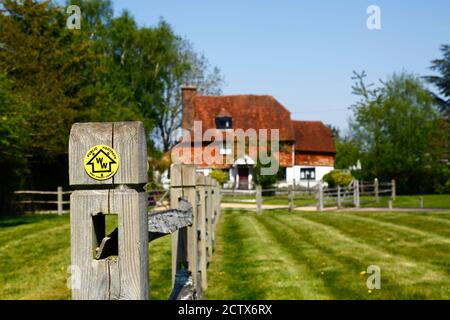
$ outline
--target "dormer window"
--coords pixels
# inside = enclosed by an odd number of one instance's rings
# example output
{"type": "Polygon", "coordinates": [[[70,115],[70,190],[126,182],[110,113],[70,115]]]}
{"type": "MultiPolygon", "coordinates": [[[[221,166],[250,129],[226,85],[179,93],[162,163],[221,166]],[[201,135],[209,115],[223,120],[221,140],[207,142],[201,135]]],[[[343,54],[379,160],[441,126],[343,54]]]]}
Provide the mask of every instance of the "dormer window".
{"type": "Polygon", "coordinates": [[[231,129],[232,127],[232,118],[230,117],[217,117],[215,118],[216,128],[219,129],[231,129]]]}

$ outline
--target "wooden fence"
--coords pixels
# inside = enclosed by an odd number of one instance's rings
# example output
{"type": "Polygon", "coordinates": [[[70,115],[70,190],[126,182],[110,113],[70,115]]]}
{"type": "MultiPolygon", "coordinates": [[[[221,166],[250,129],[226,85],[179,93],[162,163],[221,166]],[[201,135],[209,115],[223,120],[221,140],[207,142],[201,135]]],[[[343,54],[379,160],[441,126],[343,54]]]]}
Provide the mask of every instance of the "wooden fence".
{"type": "Polygon", "coordinates": [[[396,185],[395,180],[380,183],[377,178],[372,182],[366,182],[355,180],[347,187],[339,187],[331,188],[325,187],[321,182],[318,184],[317,197],[316,195],[317,203],[317,210],[322,211],[325,207],[330,206],[340,208],[347,206],[352,206],[357,208],[361,207],[361,203],[367,204],[379,202],[381,197],[390,196],[389,207],[392,208],[392,204],[396,197],[396,185]]]}
{"type": "Polygon", "coordinates": [[[290,186],[286,189],[263,189],[259,186],[256,186],[255,190],[247,190],[243,191],[229,190],[224,189],[221,191],[227,202],[249,204],[255,204],[256,214],[261,214],[263,210],[280,209],[287,209],[290,211],[302,207],[307,208],[316,207],[316,211],[322,211],[326,207],[332,207],[341,208],[347,206],[360,207],[361,203],[365,204],[378,203],[381,197],[391,196],[388,205],[391,209],[396,196],[396,191],[395,180],[388,182],[380,182],[376,179],[372,182],[366,182],[355,180],[347,187],[343,187],[329,188],[324,186],[323,182],[319,182],[317,186],[308,190],[300,189],[296,189],[290,186]]]}
{"type": "Polygon", "coordinates": [[[14,191],[14,197],[13,204],[16,210],[24,212],[43,213],[56,213],[59,215],[69,212],[68,206],[71,202],[67,199],[63,199],[70,195],[72,191],[63,191],[63,187],[58,187],[56,191],[28,191],[30,190],[22,191],[14,191]]]}
{"type": "MultiPolygon", "coordinates": [[[[73,191],[64,191],[62,187],[58,187],[56,191],[21,190],[14,192],[14,197],[13,204],[16,211],[24,213],[45,214],[59,214],[57,215],[68,214],[70,211],[70,195],[73,191]]],[[[167,208],[170,206],[169,199],[169,190],[164,190],[147,190],[149,211],[159,211],[163,208],[167,208]]]]}
{"type": "Polygon", "coordinates": [[[221,192],[225,202],[248,204],[255,204],[257,214],[262,214],[264,204],[264,210],[287,209],[290,211],[300,207],[309,207],[315,205],[315,196],[317,189],[312,188],[308,189],[302,188],[301,189],[290,187],[283,189],[274,188],[268,189],[263,189],[257,185],[254,190],[247,190],[243,191],[239,190],[234,190],[222,189],[221,192]]]}
{"type": "MultiPolygon", "coordinates": [[[[220,188],[218,183],[210,177],[206,177],[202,174],[196,173],[196,169],[194,165],[172,165],[171,170],[171,187],[170,194],[172,207],[176,207],[180,199],[183,198],[193,205],[193,223],[191,227],[180,229],[172,234],[172,275],[175,288],[181,288],[187,283],[185,275],[187,268],[192,278],[192,286],[191,297],[201,298],[203,291],[207,289],[207,268],[212,256],[215,243],[215,231],[217,222],[220,216],[220,188]]],[[[180,289],[178,290],[181,294],[172,294],[172,297],[186,298],[186,293],[182,294],[180,289]]]]}
{"type": "Polygon", "coordinates": [[[118,123],[91,123],[75,124],[72,128],[69,144],[69,173],[70,185],[76,190],[71,195],[71,270],[72,298],[101,300],[120,299],[149,299],[149,290],[148,247],[151,240],[172,234],[172,269],[173,289],[169,299],[200,299],[207,286],[207,267],[212,255],[215,242],[215,228],[220,215],[220,190],[216,181],[196,173],[194,165],[171,165],[170,209],[148,214],[148,195],[142,188],[147,182],[147,155],[146,138],[142,123],[138,122],[120,122],[118,123]],[[108,152],[119,155],[113,159],[117,171],[112,175],[108,170],[106,179],[95,179],[90,176],[94,173],[107,172],[100,170],[94,171],[93,159],[98,155],[97,150],[105,147],[108,152]],[[117,215],[117,226],[110,235],[105,233],[105,216],[117,215]],[[93,165],[86,169],[84,163],[93,165]],[[88,153],[93,147],[96,152],[88,153]]]}

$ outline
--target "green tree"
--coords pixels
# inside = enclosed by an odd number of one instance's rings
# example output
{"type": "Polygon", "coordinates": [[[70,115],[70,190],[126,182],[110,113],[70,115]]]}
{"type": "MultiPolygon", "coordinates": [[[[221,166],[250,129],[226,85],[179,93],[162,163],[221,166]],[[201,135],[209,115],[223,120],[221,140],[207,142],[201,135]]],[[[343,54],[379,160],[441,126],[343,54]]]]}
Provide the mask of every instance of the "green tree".
{"type": "Polygon", "coordinates": [[[450,45],[442,45],[441,50],[443,54],[443,58],[433,60],[431,68],[433,71],[437,71],[440,75],[434,75],[425,77],[426,80],[437,87],[439,94],[435,96],[440,106],[442,111],[448,115],[450,110],[450,45]]]}
{"type": "Polygon", "coordinates": [[[445,147],[447,139],[446,132],[442,130],[440,118],[435,106],[435,101],[417,77],[405,73],[394,75],[380,86],[374,89],[364,83],[365,73],[359,74],[355,73],[356,84],[353,88],[354,93],[360,96],[361,100],[353,106],[354,115],[350,125],[352,138],[360,143],[362,155],[361,161],[365,180],[377,177],[384,179],[396,178],[401,192],[430,192],[436,190],[436,186],[442,183],[441,178],[444,157],[446,152],[445,147]]]}
{"type": "Polygon", "coordinates": [[[360,160],[362,156],[360,144],[356,141],[350,137],[344,137],[342,138],[335,139],[336,152],[335,165],[335,169],[349,169],[357,165],[358,160],[360,160]]]}
{"type": "MultiPolygon", "coordinates": [[[[16,170],[21,170],[27,187],[47,189],[67,184],[67,145],[71,125],[75,122],[97,119],[98,109],[96,105],[98,76],[101,72],[97,63],[96,55],[91,46],[92,41],[83,37],[77,30],[69,30],[66,26],[67,17],[65,12],[48,1],[38,1],[24,0],[20,1],[2,0],[2,9],[0,13],[0,72],[8,79],[12,100],[20,102],[15,105],[15,112],[21,121],[19,127],[29,137],[22,142],[27,168],[22,170],[18,160],[16,170]]],[[[15,144],[13,136],[7,135],[0,138],[9,145],[15,144]]],[[[24,179],[17,179],[16,183],[24,179]]]]}
{"type": "Polygon", "coordinates": [[[22,172],[27,188],[54,188],[58,185],[67,185],[67,147],[70,128],[74,122],[143,120],[147,132],[153,132],[153,136],[148,136],[148,146],[153,151],[156,145],[160,145],[166,150],[171,147],[170,135],[179,126],[180,110],[179,86],[184,83],[198,84],[203,92],[212,92],[218,87],[219,79],[209,67],[205,58],[196,54],[188,42],[175,34],[168,23],[161,21],[154,27],[139,27],[127,10],[114,18],[111,1],[92,0],[88,1],[74,0],[70,4],[79,5],[82,13],[81,30],[69,30],[66,25],[68,15],[63,8],[50,1],[16,0],[0,0],[0,88],[3,100],[8,102],[1,106],[0,161],[4,169],[8,160],[7,153],[17,146],[23,153],[23,162],[9,172],[22,172]]]}
{"type": "Polygon", "coordinates": [[[285,168],[279,167],[278,172],[273,175],[266,175],[262,174],[262,168],[267,167],[276,162],[275,158],[267,162],[270,163],[266,166],[263,166],[259,160],[259,158],[253,171],[253,176],[254,182],[256,185],[260,185],[263,189],[269,189],[273,187],[277,182],[280,171],[284,169],[285,168]]]}
{"type": "Polygon", "coordinates": [[[164,58],[168,60],[165,64],[161,64],[158,70],[161,75],[160,80],[160,90],[157,92],[155,110],[156,127],[153,133],[160,143],[164,153],[172,148],[177,141],[174,132],[181,127],[181,116],[182,110],[181,87],[184,85],[192,85],[196,86],[199,92],[205,95],[221,95],[221,87],[224,82],[223,77],[217,67],[212,67],[204,55],[200,55],[195,52],[190,42],[178,36],[174,36],[170,27],[163,21],[161,21],[159,27],[169,35],[171,40],[170,46],[166,49],[164,58]]]}
{"type": "Polygon", "coordinates": [[[0,184],[0,213],[4,212],[11,213],[10,201],[13,191],[19,189],[28,173],[27,167],[26,146],[29,140],[28,130],[26,130],[27,116],[29,112],[29,107],[26,102],[21,100],[19,96],[13,94],[11,89],[14,84],[4,74],[0,74],[0,179],[3,183],[0,184]]]}

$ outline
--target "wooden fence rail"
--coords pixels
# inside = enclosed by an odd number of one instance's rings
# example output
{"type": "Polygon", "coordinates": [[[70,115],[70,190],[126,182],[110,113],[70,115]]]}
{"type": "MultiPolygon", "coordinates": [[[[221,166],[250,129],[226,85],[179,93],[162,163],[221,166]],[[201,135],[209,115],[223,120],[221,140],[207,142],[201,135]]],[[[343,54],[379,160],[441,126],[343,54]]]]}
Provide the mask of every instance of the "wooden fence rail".
{"type": "Polygon", "coordinates": [[[380,199],[380,195],[391,195],[390,200],[394,202],[396,193],[396,186],[395,181],[379,183],[378,179],[374,179],[374,182],[366,182],[355,180],[347,187],[328,188],[324,187],[322,183],[318,183],[317,202],[317,207],[318,211],[322,211],[324,209],[324,205],[335,205],[340,209],[344,203],[351,203],[354,207],[359,208],[361,204],[361,201],[365,202],[370,201],[378,203],[380,199]],[[361,196],[365,197],[362,201],[361,196]],[[372,200],[367,200],[368,198],[372,198],[372,200]],[[380,189],[381,186],[384,189],[380,189]]]}
{"type": "Polygon", "coordinates": [[[93,299],[100,300],[123,299],[148,299],[149,293],[148,246],[150,241],[170,234],[172,238],[172,265],[173,287],[170,299],[200,299],[207,286],[207,266],[213,252],[215,241],[215,229],[220,213],[220,190],[215,180],[196,173],[196,168],[192,165],[171,165],[170,209],[158,212],[152,211],[149,215],[148,195],[143,188],[147,181],[147,153],[146,138],[142,122],[119,122],[117,123],[78,123],[72,127],[69,143],[69,183],[75,190],[71,195],[71,242],[72,298],[77,299],[93,299]],[[106,215],[117,215],[117,227],[109,234],[105,233],[106,215]]]}
{"type": "MultiPolygon", "coordinates": [[[[59,214],[57,215],[68,214],[70,211],[70,196],[73,191],[64,191],[62,187],[58,187],[56,191],[21,190],[15,191],[14,194],[14,199],[12,202],[18,212],[29,212],[37,214],[59,214]],[[49,199],[49,200],[42,200],[42,198],[49,199]]],[[[149,211],[168,207],[169,200],[167,199],[169,195],[170,190],[147,190],[149,211]]]]}
{"type": "Polygon", "coordinates": [[[63,187],[58,187],[56,191],[46,191],[24,190],[15,191],[14,193],[15,199],[12,203],[17,207],[15,208],[25,206],[30,208],[33,213],[55,212],[59,215],[61,215],[68,212],[70,210],[64,210],[64,206],[69,205],[71,201],[67,200],[64,200],[64,196],[69,195],[73,192],[69,191],[63,191],[63,187]],[[54,210],[37,210],[36,207],[38,206],[42,207],[44,205],[56,205],[54,210]],[[51,197],[55,200],[37,200],[36,197],[42,197],[49,198],[51,197]]]}
{"type": "MultiPolygon", "coordinates": [[[[269,189],[263,189],[257,185],[254,190],[250,190],[240,191],[223,189],[221,192],[226,197],[228,202],[237,203],[254,203],[257,215],[262,214],[265,201],[275,198],[277,199],[276,204],[269,207],[271,209],[287,209],[292,212],[295,208],[314,206],[314,203],[310,203],[309,200],[315,201],[315,205],[317,211],[323,211],[325,207],[335,206],[339,208],[350,205],[359,208],[361,204],[370,201],[375,203],[379,202],[381,196],[390,195],[392,200],[395,200],[396,191],[395,180],[379,183],[377,178],[373,182],[353,180],[349,186],[332,188],[326,187],[322,181],[319,181],[314,189],[306,190],[302,190],[294,189],[291,185],[287,190],[269,189]],[[296,199],[308,200],[300,206],[295,203],[296,199]],[[315,196],[315,200],[311,196],[311,190],[315,196]],[[283,196],[286,196],[285,203],[283,204],[283,196]],[[267,196],[267,192],[273,194],[273,196],[267,196]],[[239,196],[244,197],[240,200],[239,196]]],[[[267,205],[265,210],[269,210],[267,205]]]]}

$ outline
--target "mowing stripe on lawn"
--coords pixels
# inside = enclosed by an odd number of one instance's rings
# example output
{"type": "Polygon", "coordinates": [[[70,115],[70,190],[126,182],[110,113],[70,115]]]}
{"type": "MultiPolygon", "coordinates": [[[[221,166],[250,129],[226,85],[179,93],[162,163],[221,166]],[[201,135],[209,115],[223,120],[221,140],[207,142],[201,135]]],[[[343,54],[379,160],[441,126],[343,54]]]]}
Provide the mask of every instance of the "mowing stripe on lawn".
{"type": "Polygon", "coordinates": [[[419,298],[425,298],[432,294],[436,295],[436,291],[441,292],[449,285],[449,280],[448,275],[440,269],[428,263],[421,263],[414,260],[395,256],[386,251],[363,242],[352,239],[333,227],[301,217],[298,215],[292,215],[288,217],[281,215],[274,218],[286,223],[286,218],[290,224],[288,227],[299,232],[304,232],[308,233],[309,241],[313,243],[320,248],[326,248],[332,255],[349,263],[357,264],[361,266],[365,266],[363,270],[368,266],[373,264],[381,266],[383,276],[383,283],[388,290],[397,291],[398,297],[419,298]],[[403,286],[410,286],[409,290],[398,290],[403,286]],[[291,221],[297,221],[298,223],[294,228],[291,221]],[[420,284],[420,288],[414,287],[420,284]]]}
{"type": "Polygon", "coordinates": [[[362,216],[342,214],[340,218],[357,220],[374,224],[382,226],[388,228],[402,231],[406,233],[413,234],[426,238],[430,242],[450,244],[450,239],[428,232],[420,230],[419,229],[394,223],[383,221],[378,220],[380,219],[374,219],[369,216],[362,217],[362,216]]]}
{"type": "Polygon", "coordinates": [[[220,233],[217,234],[218,238],[216,243],[221,243],[221,248],[222,254],[218,255],[216,251],[210,264],[209,272],[208,289],[205,296],[208,299],[264,299],[265,293],[261,287],[261,283],[257,281],[258,269],[258,261],[254,259],[259,249],[255,244],[254,235],[249,230],[248,224],[251,220],[246,223],[242,222],[243,218],[249,214],[235,214],[234,211],[226,211],[222,216],[222,220],[220,227],[220,233]]]}
{"type": "MultiPolygon", "coordinates": [[[[423,262],[434,265],[450,275],[450,253],[448,250],[448,244],[436,240],[433,244],[428,237],[423,235],[412,234],[407,230],[400,230],[394,225],[380,228],[377,224],[370,221],[361,220],[353,214],[346,214],[332,215],[328,214],[326,217],[313,215],[308,216],[309,219],[336,228],[346,235],[359,241],[364,242],[388,251],[392,254],[423,262]]],[[[381,213],[376,217],[381,218],[381,213]]],[[[391,216],[391,213],[386,214],[391,216]]]]}
{"type": "MultiPolygon", "coordinates": [[[[373,253],[383,258],[392,259],[398,260],[397,263],[406,267],[411,266],[411,264],[415,264],[415,261],[408,259],[397,258],[386,251],[385,250],[381,250],[369,244],[365,243],[361,243],[352,238],[350,238],[347,236],[340,230],[333,226],[328,225],[322,221],[312,220],[314,218],[311,214],[307,217],[303,217],[297,216],[292,217],[296,220],[299,220],[303,223],[322,229],[326,234],[339,241],[346,242],[350,244],[355,247],[363,249],[373,253]]],[[[423,269],[433,268],[433,266],[428,264],[424,264],[423,269]]],[[[440,270],[435,270],[436,272],[440,272],[440,270]]]]}
{"type": "Polygon", "coordinates": [[[324,285],[323,280],[315,276],[307,266],[297,261],[288,248],[277,240],[284,235],[280,234],[274,235],[261,220],[254,217],[253,230],[260,242],[261,250],[265,251],[261,257],[265,262],[267,257],[276,258],[273,264],[269,264],[264,266],[265,271],[261,270],[261,274],[266,273],[267,277],[265,275],[260,277],[266,280],[267,294],[265,299],[326,299],[330,298],[330,294],[324,285]]]}
{"type": "Polygon", "coordinates": [[[323,281],[325,286],[330,291],[329,299],[346,299],[351,297],[353,299],[365,299],[367,294],[367,290],[364,282],[359,275],[361,268],[353,263],[349,263],[341,258],[334,255],[327,246],[319,246],[310,239],[309,232],[304,230],[300,232],[285,222],[277,219],[273,216],[266,216],[264,222],[267,226],[274,234],[279,236],[279,241],[282,242],[295,258],[298,264],[305,264],[309,269],[313,276],[323,281]]]}
{"type": "Polygon", "coordinates": [[[69,275],[65,272],[70,263],[70,247],[69,226],[63,221],[61,226],[52,228],[44,233],[40,232],[38,241],[35,237],[27,237],[18,241],[12,246],[4,246],[0,251],[0,279],[2,284],[0,287],[0,298],[5,299],[29,299],[68,298],[69,292],[66,286],[66,280],[69,275]]]}
{"type": "MultiPolygon", "coordinates": [[[[224,214],[226,220],[224,224],[230,224],[230,218],[240,225],[233,230],[240,229],[245,235],[244,245],[249,249],[249,255],[246,259],[247,265],[240,272],[236,272],[234,281],[249,281],[248,285],[257,287],[259,292],[251,294],[244,292],[249,290],[236,290],[235,285],[228,285],[228,292],[237,299],[325,299],[329,297],[321,279],[313,277],[303,265],[298,264],[286,250],[276,242],[265,227],[257,219],[254,213],[228,212],[224,214]]],[[[216,281],[219,275],[229,273],[222,268],[221,271],[215,270],[215,266],[222,265],[221,261],[217,261],[215,257],[222,256],[221,252],[215,252],[209,273],[210,277],[210,287],[206,293],[208,298],[224,298],[224,290],[217,290],[216,286],[224,286],[226,280],[222,278],[220,285],[216,281]],[[215,295],[221,292],[221,296],[215,295]]],[[[227,253],[227,243],[219,234],[217,242],[226,249],[222,252],[227,253]]]]}
{"type": "MultiPolygon", "coordinates": [[[[346,212],[342,214],[348,215],[348,214],[361,217],[374,218],[381,221],[389,222],[406,226],[421,230],[421,231],[430,232],[434,234],[442,236],[447,239],[450,237],[450,216],[448,219],[444,218],[439,218],[429,212],[425,213],[397,212],[346,212]]],[[[341,215],[339,212],[335,215],[341,215]]]]}
{"type": "Polygon", "coordinates": [[[9,243],[11,240],[18,239],[43,231],[50,229],[50,228],[59,227],[63,224],[66,224],[69,228],[69,223],[68,219],[52,219],[47,221],[43,220],[33,223],[11,227],[0,227],[0,247],[2,247],[5,243],[9,243]]]}
{"type": "Polygon", "coordinates": [[[65,225],[60,225],[58,226],[45,229],[39,229],[39,231],[36,231],[32,233],[28,233],[25,235],[13,235],[10,237],[14,238],[0,246],[0,250],[10,250],[16,247],[21,247],[24,245],[21,243],[28,241],[36,240],[39,241],[39,238],[43,235],[54,232],[55,231],[63,230],[63,229],[67,230],[71,229],[69,225],[63,224],[65,225]]]}

